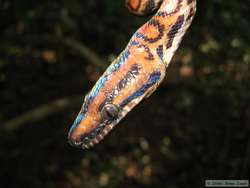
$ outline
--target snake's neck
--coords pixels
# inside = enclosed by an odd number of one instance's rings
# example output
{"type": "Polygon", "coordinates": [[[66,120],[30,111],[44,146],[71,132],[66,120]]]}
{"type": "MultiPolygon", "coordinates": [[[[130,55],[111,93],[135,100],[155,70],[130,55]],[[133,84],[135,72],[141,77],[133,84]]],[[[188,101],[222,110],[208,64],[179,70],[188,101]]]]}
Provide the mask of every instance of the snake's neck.
{"type": "Polygon", "coordinates": [[[164,63],[167,67],[170,62],[175,52],[179,46],[186,31],[190,26],[195,14],[196,10],[196,0],[163,0],[158,11],[150,20],[137,30],[137,31],[131,39],[128,45],[128,47],[135,45],[140,46],[140,51],[144,51],[148,56],[150,60],[154,60],[155,62],[164,63]]]}

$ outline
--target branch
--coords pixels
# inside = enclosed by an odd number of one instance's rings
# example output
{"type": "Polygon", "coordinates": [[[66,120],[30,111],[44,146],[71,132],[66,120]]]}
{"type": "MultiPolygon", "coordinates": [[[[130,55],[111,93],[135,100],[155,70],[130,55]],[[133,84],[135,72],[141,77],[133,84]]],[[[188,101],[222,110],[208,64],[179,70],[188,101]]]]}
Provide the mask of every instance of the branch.
{"type": "MultiPolygon", "coordinates": [[[[51,115],[63,110],[74,106],[75,104],[80,103],[80,96],[76,96],[78,97],[70,97],[58,99],[48,104],[42,105],[22,114],[8,121],[3,123],[0,127],[0,129],[3,129],[7,131],[13,131],[19,128],[23,125],[29,123],[35,122],[43,119],[51,115]]],[[[96,67],[102,71],[106,69],[107,64],[105,64],[103,60],[93,51],[83,44],[73,39],[66,38],[68,39],[62,39],[60,40],[64,45],[73,50],[79,53],[79,55],[89,61],[92,65],[96,67]]]]}
{"type": "Polygon", "coordinates": [[[31,110],[4,123],[3,124],[0,128],[5,130],[8,131],[13,131],[19,128],[23,125],[29,123],[38,121],[43,119],[49,116],[58,112],[74,106],[80,102],[81,97],[80,96],[76,96],[74,97],[69,97],[58,99],[48,104],[42,105],[31,110]]]}
{"type": "Polygon", "coordinates": [[[107,68],[107,64],[105,64],[103,60],[93,51],[82,43],[79,42],[73,39],[71,39],[67,38],[69,39],[64,39],[62,40],[63,44],[64,44],[70,48],[78,52],[81,56],[85,58],[96,67],[102,70],[105,70],[107,68]]]}

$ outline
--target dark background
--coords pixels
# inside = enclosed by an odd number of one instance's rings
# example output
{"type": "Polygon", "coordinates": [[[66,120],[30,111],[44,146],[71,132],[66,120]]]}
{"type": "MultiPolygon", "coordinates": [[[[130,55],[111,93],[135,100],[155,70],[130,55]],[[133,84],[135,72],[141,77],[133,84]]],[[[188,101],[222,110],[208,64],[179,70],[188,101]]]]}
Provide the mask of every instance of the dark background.
{"type": "Polygon", "coordinates": [[[122,51],[133,33],[150,17],[139,18],[128,13],[122,0],[58,0],[18,0],[14,1],[2,0],[0,4],[0,145],[0,187],[65,188],[76,188],[80,187],[93,188],[107,187],[132,188],[166,187],[171,188],[194,187],[204,187],[204,179],[248,179],[250,172],[250,140],[249,136],[250,120],[250,15],[250,1],[224,0],[199,1],[196,17],[182,44],[176,54],[168,70],[167,78],[161,86],[153,95],[134,110],[107,136],[105,140],[90,150],[81,150],[71,147],[67,142],[67,133],[80,108],[84,96],[111,61],[115,57],[122,51]]]}

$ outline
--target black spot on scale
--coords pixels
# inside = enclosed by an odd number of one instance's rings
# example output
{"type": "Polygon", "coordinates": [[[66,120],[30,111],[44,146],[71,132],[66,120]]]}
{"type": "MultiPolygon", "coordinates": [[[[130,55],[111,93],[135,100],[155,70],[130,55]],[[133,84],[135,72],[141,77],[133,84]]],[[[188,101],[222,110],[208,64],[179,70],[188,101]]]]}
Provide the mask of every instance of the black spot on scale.
{"type": "Polygon", "coordinates": [[[171,47],[176,34],[177,34],[179,30],[182,26],[184,22],[184,15],[180,15],[177,20],[175,24],[173,25],[171,29],[168,33],[167,36],[168,36],[168,40],[167,45],[166,44],[167,49],[171,47]]]}
{"type": "Polygon", "coordinates": [[[85,134],[81,135],[80,140],[83,144],[88,144],[99,135],[104,128],[105,128],[106,122],[104,122],[104,123],[100,125],[96,128],[90,132],[85,134]]]}
{"type": "Polygon", "coordinates": [[[135,79],[137,75],[139,75],[140,66],[137,64],[133,64],[130,69],[126,74],[123,79],[122,79],[118,82],[117,86],[114,87],[111,92],[106,94],[106,98],[105,99],[100,105],[98,109],[99,109],[100,112],[104,106],[109,103],[112,103],[113,99],[119,94],[121,90],[125,88],[132,80],[133,79],[135,79]]]}
{"type": "Polygon", "coordinates": [[[142,87],[140,88],[127,98],[123,100],[120,104],[120,107],[123,107],[129,103],[133,100],[145,94],[145,93],[148,89],[154,85],[160,80],[161,72],[159,71],[154,71],[149,77],[147,81],[144,85],[140,86],[142,87]]]}
{"type": "Polygon", "coordinates": [[[139,32],[137,32],[136,31],[135,36],[138,38],[142,39],[147,42],[151,43],[155,43],[156,42],[162,38],[164,29],[164,25],[160,24],[160,22],[158,20],[152,19],[148,22],[148,25],[155,27],[158,31],[159,32],[158,36],[154,37],[155,38],[150,38],[139,32]]]}
{"type": "Polygon", "coordinates": [[[157,53],[161,60],[163,61],[163,45],[159,45],[156,50],[157,53]]]}
{"type": "Polygon", "coordinates": [[[176,13],[181,9],[183,0],[178,0],[177,6],[176,7],[173,11],[169,12],[163,11],[158,12],[156,16],[159,16],[164,18],[172,15],[176,13]]]}
{"type": "Polygon", "coordinates": [[[171,29],[168,33],[167,35],[170,37],[174,37],[178,31],[182,26],[184,21],[184,15],[180,15],[177,20],[175,24],[173,25],[171,29]]]}
{"type": "Polygon", "coordinates": [[[131,68],[127,73],[123,79],[118,83],[117,87],[118,91],[120,91],[124,88],[125,88],[128,83],[133,79],[135,79],[138,74],[139,76],[139,70],[140,68],[138,64],[134,64],[131,68]]]}
{"type": "Polygon", "coordinates": [[[148,0],[145,5],[144,8],[143,13],[146,15],[153,13],[159,8],[163,0],[157,0],[159,1],[153,0],[148,0]]]}
{"type": "Polygon", "coordinates": [[[147,2],[143,11],[144,14],[149,14],[153,12],[156,8],[155,7],[155,2],[151,0],[147,1],[147,2]]]}

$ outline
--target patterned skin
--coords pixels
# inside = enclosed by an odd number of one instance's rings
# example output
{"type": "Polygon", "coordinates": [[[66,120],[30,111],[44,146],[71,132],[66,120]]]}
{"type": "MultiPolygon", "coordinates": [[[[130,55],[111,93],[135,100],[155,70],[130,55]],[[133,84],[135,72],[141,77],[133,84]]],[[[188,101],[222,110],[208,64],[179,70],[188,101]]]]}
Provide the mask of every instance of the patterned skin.
{"type": "Polygon", "coordinates": [[[68,134],[68,138],[71,145],[83,148],[88,148],[102,140],[107,133],[131,110],[143,99],[151,95],[161,82],[165,76],[166,69],[181,41],[185,33],[192,21],[196,11],[196,0],[126,0],[126,6],[131,12],[140,15],[148,14],[153,11],[159,9],[153,17],[148,22],[138,29],[132,37],[124,51],[114,61],[107,69],[97,82],[90,92],[86,96],[81,109],[68,134]]]}

